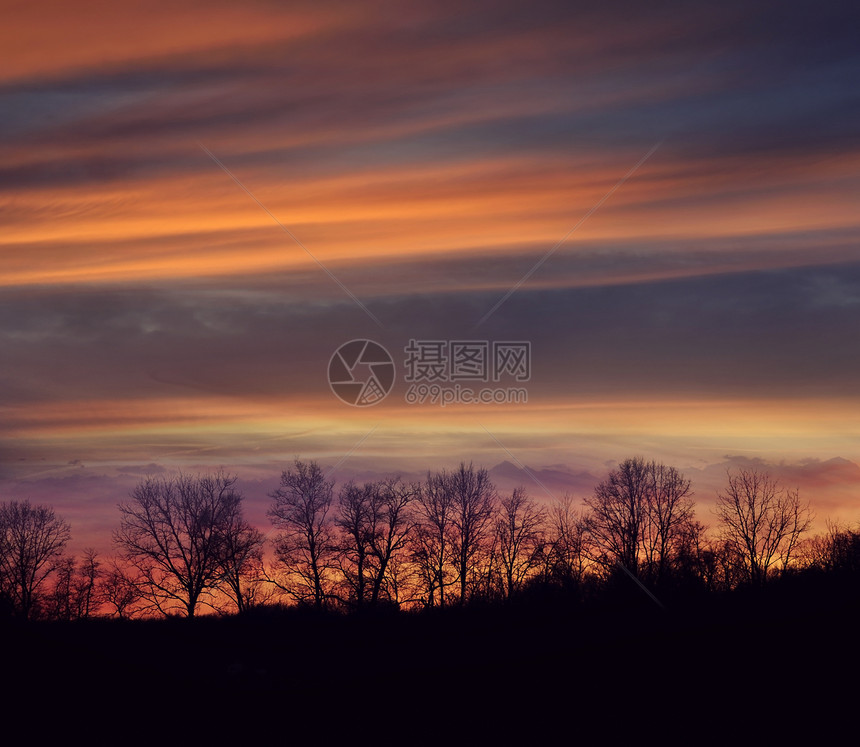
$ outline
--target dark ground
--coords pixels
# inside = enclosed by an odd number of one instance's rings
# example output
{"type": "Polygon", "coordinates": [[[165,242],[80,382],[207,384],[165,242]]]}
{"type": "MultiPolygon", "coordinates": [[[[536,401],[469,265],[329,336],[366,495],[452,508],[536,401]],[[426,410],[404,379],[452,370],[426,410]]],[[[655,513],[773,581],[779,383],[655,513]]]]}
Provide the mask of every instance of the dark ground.
{"type": "Polygon", "coordinates": [[[212,738],[303,735],[299,741],[329,743],[349,738],[360,742],[485,741],[498,734],[503,742],[547,740],[579,743],[587,734],[615,744],[631,736],[656,741],[775,743],[775,730],[785,728],[790,736],[806,726],[818,733],[852,717],[858,697],[860,598],[853,585],[795,583],[769,591],[668,601],[664,610],[643,596],[623,594],[587,605],[560,595],[534,595],[520,602],[413,614],[390,612],[359,616],[327,615],[271,608],[244,616],[140,621],[91,620],[75,622],[3,623],[4,680],[13,687],[4,699],[6,716],[87,726],[117,721],[120,742],[149,734],[146,743],[190,734],[194,743],[212,738]]]}

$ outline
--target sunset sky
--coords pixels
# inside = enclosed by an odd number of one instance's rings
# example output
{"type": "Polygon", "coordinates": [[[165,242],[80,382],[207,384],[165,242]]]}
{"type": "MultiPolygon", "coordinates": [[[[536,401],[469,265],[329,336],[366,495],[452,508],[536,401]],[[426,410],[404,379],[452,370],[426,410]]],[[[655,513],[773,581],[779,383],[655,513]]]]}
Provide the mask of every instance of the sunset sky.
{"type": "Polygon", "coordinates": [[[50,503],[72,523],[74,545],[108,549],[119,502],[144,474],[224,468],[238,474],[254,521],[266,527],[267,494],[293,458],[319,459],[339,481],[398,472],[408,477],[466,460],[490,468],[505,491],[521,480],[532,495],[586,495],[613,464],[635,454],[674,464],[692,479],[702,522],[713,524],[709,508],[730,467],[760,465],[811,500],[819,518],[860,519],[860,13],[855,3],[425,2],[0,2],[0,498],[50,503]],[[404,364],[409,339],[531,342],[527,404],[409,405],[404,364]],[[394,389],[380,404],[356,409],[334,397],[327,380],[328,362],[341,343],[366,337],[386,347],[398,367],[394,389]]]}

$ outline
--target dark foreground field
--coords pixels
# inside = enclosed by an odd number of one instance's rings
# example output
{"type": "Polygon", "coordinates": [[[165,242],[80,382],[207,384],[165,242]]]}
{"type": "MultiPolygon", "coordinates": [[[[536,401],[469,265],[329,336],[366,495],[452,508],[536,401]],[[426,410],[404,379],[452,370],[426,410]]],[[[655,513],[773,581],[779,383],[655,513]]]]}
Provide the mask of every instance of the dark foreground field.
{"type": "Polygon", "coordinates": [[[860,606],[852,590],[840,587],[791,588],[787,585],[767,594],[741,594],[668,604],[666,610],[633,595],[586,606],[559,595],[526,599],[518,603],[422,613],[390,613],[358,616],[320,615],[295,610],[265,609],[247,616],[145,621],[90,620],[73,623],[3,623],[4,679],[13,688],[3,701],[8,715],[29,714],[85,731],[113,718],[126,725],[122,741],[146,735],[193,735],[194,744],[216,736],[265,734],[308,734],[299,741],[330,743],[350,734],[358,741],[407,742],[452,734],[464,739],[531,734],[530,742],[564,732],[566,742],[579,742],[584,734],[604,735],[611,744],[629,735],[698,742],[760,732],[762,745],[774,743],[770,728],[822,730],[851,717],[858,694],[860,606]]]}

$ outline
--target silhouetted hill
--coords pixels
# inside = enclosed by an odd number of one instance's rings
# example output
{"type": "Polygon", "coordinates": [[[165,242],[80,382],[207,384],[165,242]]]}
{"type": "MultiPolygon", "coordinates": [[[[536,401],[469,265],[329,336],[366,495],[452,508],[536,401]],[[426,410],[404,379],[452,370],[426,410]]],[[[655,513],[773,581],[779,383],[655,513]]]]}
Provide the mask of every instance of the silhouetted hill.
{"type": "Polygon", "coordinates": [[[585,471],[575,472],[564,465],[552,465],[541,468],[533,468],[525,465],[526,469],[521,468],[506,460],[489,469],[489,474],[498,490],[504,493],[508,493],[518,486],[523,486],[531,495],[542,499],[547,497],[541,485],[558,497],[568,493],[576,497],[591,493],[600,479],[585,471]]]}

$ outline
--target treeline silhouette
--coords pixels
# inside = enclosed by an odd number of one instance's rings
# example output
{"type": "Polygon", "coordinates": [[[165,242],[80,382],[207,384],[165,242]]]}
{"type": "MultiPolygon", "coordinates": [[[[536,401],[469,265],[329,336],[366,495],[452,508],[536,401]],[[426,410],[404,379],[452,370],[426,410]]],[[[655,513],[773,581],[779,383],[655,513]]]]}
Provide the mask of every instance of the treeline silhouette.
{"type": "Polygon", "coordinates": [[[457,469],[430,472],[422,482],[408,483],[396,478],[337,486],[318,463],[298,460],[283,472],[269,510],[271,538],[245,520],[236,477],[222,473],[145,478],[119,507],[119,525],[113,536],[115,554],[105,558],[90,549],[77,559],[64,554],[71,527],[49,507],[14,501],[0,504],[0,608],[2,615],[21,619],[72,620],[96,618],[196,617],[201,613],[249,613],[293,607],[329,612],[433,610],[528,602],[581,608],[618,602],[662,608],[735,593],[744,594],[800,583],[856,585],[860,570],[860,530],[830,523],[825,533],[810,536],[811,510],[795,490],[783,488],[769,474],[746,469],[731,473],[717,497],[715,525],[709,530],[697,519],[690,480],[674,467],[636,457],[621,462],[578,504],[569,495],[549,502],[536,500],[521,487],[500,496],[486,470],[462,462],[457,469]]]}

